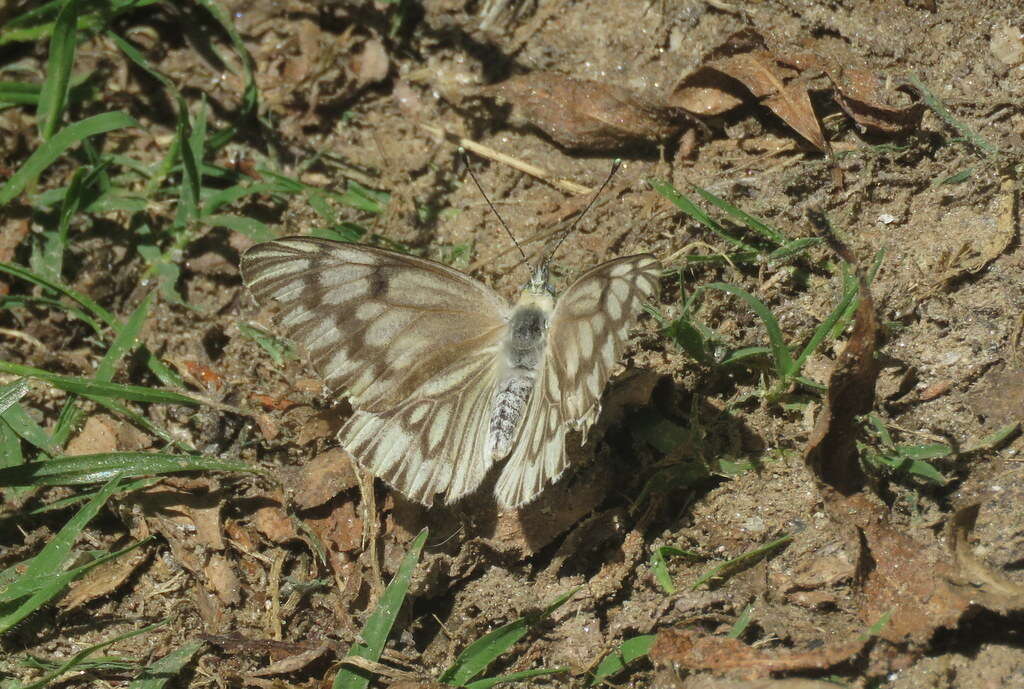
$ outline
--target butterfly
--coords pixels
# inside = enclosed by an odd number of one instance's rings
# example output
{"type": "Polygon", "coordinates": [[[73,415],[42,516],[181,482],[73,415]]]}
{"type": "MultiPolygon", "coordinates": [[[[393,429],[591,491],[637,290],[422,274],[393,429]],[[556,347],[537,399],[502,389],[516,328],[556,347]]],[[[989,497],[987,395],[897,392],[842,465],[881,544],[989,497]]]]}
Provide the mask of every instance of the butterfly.
{"type": "Polygon", "coordinates": [[[654,255],[643,254],[614,259],[588,270],[556,299],[546,261],[539,264],[514,305],[477,280],[441,263],[369,246],[312,238],[290,237],[254,245],[243,254],[240,265],[243,281],[258,303],[278,305],[278,328],[299,345],[330,391],[344,391],[355,411],[337,435],[342,445],[360,465],[414,501],[430,506],[438,493],[450,504],[476,490],[493,466],[502,462],[493,493],[499,506],[517,509],[533,500],[568,467],[565,440],[570,429],[586,433],[599,414],[601,395],[643,302],[658,298],[661,267],[654,255]]]}

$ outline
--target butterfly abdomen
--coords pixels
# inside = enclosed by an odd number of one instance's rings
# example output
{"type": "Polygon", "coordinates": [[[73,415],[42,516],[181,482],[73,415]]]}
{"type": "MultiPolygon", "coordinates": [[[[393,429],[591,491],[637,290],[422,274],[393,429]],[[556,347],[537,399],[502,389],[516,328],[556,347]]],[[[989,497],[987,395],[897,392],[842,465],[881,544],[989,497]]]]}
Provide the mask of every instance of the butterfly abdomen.
{"type": "Polygon", "coordinates": [[[511,315],[503,347],[503,359],[494,396],[489,427],[488,447],[493,458],[500,459],[508,455],[536,381],[537,371],[545,349],[549,312],[544,306],[531,303],[520,303],[511,315]]]}

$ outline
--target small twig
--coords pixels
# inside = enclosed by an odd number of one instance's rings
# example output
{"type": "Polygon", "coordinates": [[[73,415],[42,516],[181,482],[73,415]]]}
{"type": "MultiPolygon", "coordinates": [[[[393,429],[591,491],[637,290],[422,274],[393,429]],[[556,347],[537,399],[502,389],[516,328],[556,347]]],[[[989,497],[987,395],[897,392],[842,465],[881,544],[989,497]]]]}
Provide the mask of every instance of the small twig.
{"type": "Polygon", "coordinates": [[[267,612],[271,638],[276,641],[282,641],[282,626],[280,616],[280,581],[286,554],[283,549],[278,549],[274,555],[268,579],[270,607],[267,612]]]}
{"type": "Polygon", "coordinates": [[[532,176],[554,187],[572,194],[591,194],[592,189],[574,182],[556,177],[551,173],[537,166],[530,164],[474,141],[450,133],[439,127],[420,122],[421,127],[433,135],[441,137],[481,156],[506,165],[532,176]]]}
{"type": "Polygon", "coordinates": [[[5,328],[0,328],[0,335],[5,335],[13,338],[20,339],[28,343],[38,349],[45,352],[50,352],[49,348],[36,338],[30,334],[17,330],[5,328]]]}
{"type": "Polygon", "coordinates": [[[402,680],[416,682],[422,682],[424,678],[418,674],[401,670],[359,656],[351,655],[345,657],[340,661],[342,665],[355,667],[377,675],[390,680],[402,680]]]}

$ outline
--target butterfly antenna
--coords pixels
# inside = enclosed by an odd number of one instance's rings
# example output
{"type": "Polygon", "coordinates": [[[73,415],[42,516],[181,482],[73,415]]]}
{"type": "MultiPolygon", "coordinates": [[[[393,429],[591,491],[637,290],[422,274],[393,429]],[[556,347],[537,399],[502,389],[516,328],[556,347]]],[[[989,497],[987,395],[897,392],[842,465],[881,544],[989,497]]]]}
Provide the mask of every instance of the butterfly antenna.
{"type": "Polygon", "coordinates": [[[502,218],[482,187],[474,172],[467,153],[464,148],[460,147],[458,150],[461,155],[472,179],[491,210],[500,222],[525,261],[529,263],[528,257],[514,236],[506,222],[502,218]]]}
{"type": "Polygon", "coordinates": [[[596,193],[584,209],[576,218],[571,225],[562,235],[544,260],[545,264],[549,262],[565,239],[569,236],[581,220],[592,207],[622,165],[622,159],[616,158],[613,162],[610,172],[596,193]]]}

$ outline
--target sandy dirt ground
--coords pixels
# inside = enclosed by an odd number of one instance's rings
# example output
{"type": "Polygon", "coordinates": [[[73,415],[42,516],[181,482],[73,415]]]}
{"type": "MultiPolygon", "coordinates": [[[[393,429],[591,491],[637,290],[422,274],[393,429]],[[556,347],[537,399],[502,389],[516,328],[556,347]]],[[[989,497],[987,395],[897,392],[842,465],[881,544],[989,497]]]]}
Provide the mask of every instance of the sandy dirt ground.
{"type": "MultiPolygon", "coordinates": [[[[563,667],[527,682],[535,686],[587,686],[601,662],[631,638],[649,638],[639,658],[599,681],[615,687],[869,687],[881,689],[1024,687],[1024,440],[1024,262],[1017,205],[1024,147],[1024,18],[1017,3],[949,0],[512,2],[287,2],[223,3],[253,61],[259,108],[207,162],[226,170],[270,169],[314,187],[344,193],[353,182],[385,199],[378,214],[331,199],[337,228],[355,228],[368,241],[450,263],[513,299],[527,269],[455,153],[460,139],[483,148],[469,160],[487,193],[528,254],[540,255],[572,221],[620,157],[621,171],[553,257],[554,280],[562,288],[587,267],[618,256],[652,251],[665,265],[660,302],[635,327],[620,373],[606,389],[605,411],[566,475],[520,514],[497,511],[486,489],[451,507],[424,508],[361,478],[333,437],[351,411],[341,394],[327,392],[299,356],[277,363],[244,329],[271,324],[244,289],[236,266],[252,234],[200,223],[176,250],[175,302],[161,291],[139,338],[216,406],[133,405],[140,413],[204,454],[247,461],[265,474],[180,474],[110,502],[76,547],[111,550],[149,536],[151,540],[0,638],[3,655],[65,658],[91,644],[164,617],[170,624],[104,651],[149,662],[194,639],[203,646],[168,687],[323,687],[330,680],[415,535],[426,525],[430,535],[374,681],[426,686],[479,637],[576,591],[480,676],[563,667]],[[799,380],[781,381],[769,354],[730,360],[742,348],[769,346],[770,332],[746,301],[722,290],[695,291],[714,282],[740,287],[770,309],[787,344],[799,352],[844,296],[844,264],[827,241],[810,242],[777,261],[767,256],[782,243],[827,235],[839,240],[872,284],[876,344],[860,357],[879,369],[865,417],[851,422],[865,476],[853,486],[830,484],[806,458],[825,417],[846,405],[833,373],[855,326],[826,338],[806,360],[799,380]],[[757,254],[740,250],[651,187],[661,181],[683,193],[757,254]],[[775,244],[702,198],[698,187],[781,232],[775,244]],[[703,359],[663,325],[681,317],[703,334],[703,359]],[[699,583],[713,567],[781,540],[699,583]],[[521,172],[497,154],[537,167],[540,175],[521,172]]],[[[178,87],[194,115],[205,97],[211,128],[229,126],[242,105],[243,78],[229,37],[200,5],[154,5],[120,15],[110,24],[178,87]]],[[[96,74],[97,92],[71,115],[123,109],[143,124],[95,145],[150,164],[162,158],[175,132],[174,100],[160,83],[126,60],[107,34],[80,43],[74,70],[96,74]]],[[[67,283],[125,319],[155,284],[135,216],[99,209],[72,223],[64,272],[67,283]]],[[[1,327],[0,358],[68,375],[88,377],[106,348],[80,321],[38,304],[0,311],[1,327]]],[[[62,523],[60,513],[29,513],[78,489],[51,488],[10,496],[3,509],[0,567],[30,556],[62,523]]],[[[306,234],[327,224],[308,195],[253,194],[219,212],[257,219],[278,234],[306,234]]],[[[88,406],[67,453],[160,448],[160,440],[108,410],[88,406]]],[[[25,264],[37,222],[27,194],[0,210],[4,260],[25,264]]],[[[0,164],[15,170],[38,144],[31,110],[0,110],[0,164]]],[[[0,45],[2,65],[40,74],[46,63],[46,40],[0,45]]],[[[24,401],[44,428],[53,426],[65,395],[40,384],[24,401]]],[[[137,356],[121,363],[114,381],[159,387],[137,356]]],[[[85,671],[60,686],[126,687],[129,677],[85,671]]],[[[144,213],[157,231],[174,219],[174,201],[154,202],[144,213]]],[[[75,166],[58,162],[34,192],[66,185],[75,166]]],[[[5,294],[31,294],[34,287],[5,276],[5,294]]],[[[849,461],[826,434],[823,461],[849,461]]],[[[31,679],[39,671],[11,665],[7,676],[31,679]]]]}

